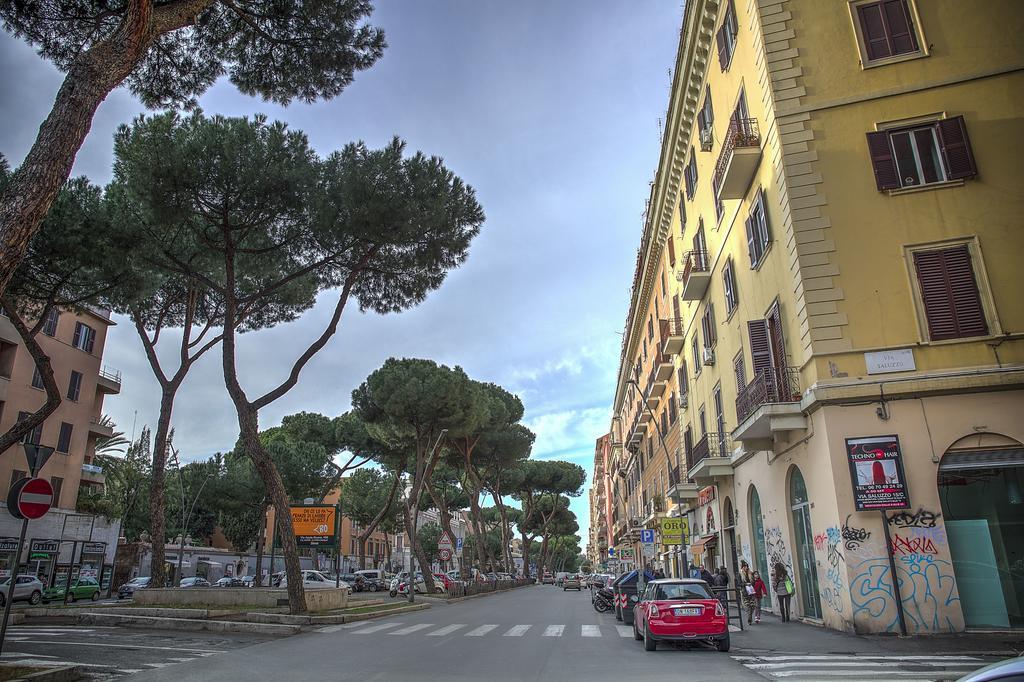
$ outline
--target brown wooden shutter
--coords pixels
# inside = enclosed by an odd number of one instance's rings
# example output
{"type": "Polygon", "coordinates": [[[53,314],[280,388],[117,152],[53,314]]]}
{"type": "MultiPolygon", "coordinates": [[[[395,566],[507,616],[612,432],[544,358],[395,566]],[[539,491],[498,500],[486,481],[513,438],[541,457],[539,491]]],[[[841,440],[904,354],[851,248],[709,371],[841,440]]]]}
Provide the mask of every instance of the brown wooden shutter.
{"type": "Polygon", "coordinates": [[[892,52],[886,32],[881,3],[877,2],[858,6],[857,11],[868,60],[873,60],[891,56],[892,52]]]}
{"type": "Polygon", "coordinates": [[[758,262],[756,237],[753,213],[746,218],[745,223],[748,251],[751,269],[756,267],[758,262]]]}
{"type": "Polygon", "coordinates": [[[941,120],[936,123],[938,131],[941,151],[943,157],[948,179],[960,179],[974,177],[977,173],[977,169],[965,124],[963,115],[941,120]]]}
{"type": "Polygon", "coordinates": [[[674,235],[670,235],[667,241],[669,261],[670,265],[674,266],[676,262],[676,257],[674,243],[674,235]]]}
{"type": "Polygon", "coordinates": [[[899,175],[887,132],[883,131],[867,132],[867,139],[869,152],[878,190],[898,189],[901,185],[899,175]]]}
{"type": "Polygon", "coordinates": [[[948,249],[914,252],[914,258],[931,341],[984,335],[989,333],[975,278],[969,250],[965,244],[948,249]]]}
{"type": "Polygon", "coordinates": [[[889,43],[891,47],[892,54],[896,55],[914,52],[918,50],[917,38],[914,32],[909,10],[906,0],[885,0],[883,5],[884,17],[888,30],[889,43]]]}
{"type": "Polygon", "coordinates": [[[723,72],[727,69],[729,63],[728,44],[726,34],[727,27],[723,24],[716,34],[717,47],[720,67],[723,72]]]}
{"type": "Polygon", "coordinates": [[[737,386],[737,392],[742,391],[745,387],[747,382],[746,381],[744,357],[741,350],[734,359],[734,369],[737,386]]]}
{"type": "Polygon", "coordinates": [[[683,396],[688,394],[688,386],[687,363],[685,358],[681,358],[681,363],[678,372],[679,394],[683,396]]]}
{"type": "Polygon", "coordinates": [[[709,302],[706,309],[705,314],[706,319],[708,320],[705,343],[707,347],[713,347],[717,340],[717,331],[715,325],[715,321],[713,303],[709,302]]]}
{"type": "Polygon", "coordinates": [[[979,293],[969,250],[965,244],[943,252],[947,274],[949,280],[958,330],[961,337],[988,335],[988,329],[979,293]]]}
{"type": "Polygon", "coordinates": [[[771,347],[769,342],[767,321],[762,319],[748,321],[748,333],[754,376],[759,377],[763,371],[771,371],[772,363],[771,347]]]}

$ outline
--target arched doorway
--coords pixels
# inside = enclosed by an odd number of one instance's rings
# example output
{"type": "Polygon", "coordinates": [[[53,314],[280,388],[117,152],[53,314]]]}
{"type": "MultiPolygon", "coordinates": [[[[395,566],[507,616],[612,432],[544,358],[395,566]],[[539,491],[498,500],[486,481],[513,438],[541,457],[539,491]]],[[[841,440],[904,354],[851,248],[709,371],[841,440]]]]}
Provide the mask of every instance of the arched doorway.
{"type": "Polygon", "coordinates": [[[724,553],[723,560],[729,560],[729,569],[732,576],[736,576],[739,570],[738,561],[738,557],[739,553],[736,540],[736,521],[732,502],[730,498],[726,497],[723,501],[723,530],[726,542],[728,546],[724,553]]]}
{"type": "Polygon", "coordinates": [[[810,505],[804,480],[798,468],[793,465],[790,476],[790,501],[795,544],[795,553],[794,557],[797,573],[796,587],[799,594],[804,616],[821,619],[822,615],[816,566],[814,554],[813,534],[810,517],[810,505]]]}
{"type": "Polygon", "coordinates": [[[754,569],[758,571],[766,584],[770,582],[770,573],[767,562],[767,554],[764,533],[763,520],[759,496],[755,486],[751,485],[749,491],[749,499],[748,504],[754,569]]]}
{"type": "Polygon", "coordinates": [[[984,628],[1024,628],[1024,444],[996,433],[973,434],[953,443],[939,462],[938,487],[943,523],[930,528],[929,532],[938,533],[944,525],[966,627],[984,628]]]}

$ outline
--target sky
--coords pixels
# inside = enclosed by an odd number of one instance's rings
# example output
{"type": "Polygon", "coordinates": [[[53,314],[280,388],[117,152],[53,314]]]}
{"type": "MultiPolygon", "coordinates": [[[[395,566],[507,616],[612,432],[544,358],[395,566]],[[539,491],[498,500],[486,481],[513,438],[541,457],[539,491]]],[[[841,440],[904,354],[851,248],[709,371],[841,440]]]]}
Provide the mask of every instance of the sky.
{"type": "MultiPolygon", "coordinates": [[[[526,408],[525,424],[537,434],[533,458],[572,460],[591,473],[595,439],[608,430],[624,323],[645,205],[657,163],[682,13],[679,0],[519,0],[378,0],[371,22],[384,29],[389,47],[375,66],[356,75],[354,83],[335,100],[283,107],[241,94],[223,78],[199,100],[207,115],[250,116],[259,112],[304,132],[321,156],[357,139],[379,148],[397,134],[414,150],[443,157],[447,166],[473,187],[487,217],[465,263],[416,309],[384,316],[347,308],[335,339],[305,368],[297,388],[261,413],[261,428],[277,425],[285,415],[305,410],[335,416],[349,409],[351,391],[389,357],[420,357],[463,368],[475,379],[496,382],[520,396],[526,408]]],[[[3,33],[0,42],[0,149],[13,167],[22,162],[64,76],[25,44],[3,33]]],[[[198,459],[233,447],[239,430],[214,351],[194,366],[176,400],[172,426],[183,459],[198,459]]],[[[281,382],[295,358],[323,328],[333,307],[333,296],[326,295],[298,321],[241,337],[239,347],[240,380],[251,394],[281,382]]],[[[132,325],[116,315],[104,350],[104,364],[122,372],[122,392],[105,400],[104,411],[129,435],[157,421],[159,391],[132,325]]],[[[114,129],[146,111],[124,88],[114,91],[100,107],[72,172],[104,185],[110,179],[114,129]]],[[[589,515],[586,489],[573,503],[585,544],[589,515]]],[[[170,361],[175,339],[162,339],[170,361]]]]}

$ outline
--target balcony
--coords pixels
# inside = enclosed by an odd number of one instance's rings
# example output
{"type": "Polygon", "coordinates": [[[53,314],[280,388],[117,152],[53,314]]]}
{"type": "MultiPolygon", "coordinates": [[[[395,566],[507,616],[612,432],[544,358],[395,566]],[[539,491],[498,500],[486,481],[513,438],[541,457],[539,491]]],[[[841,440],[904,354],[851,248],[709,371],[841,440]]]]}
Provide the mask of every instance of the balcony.
{"type": "Polygon", "coordinates": [[[641,522],[644,527],[651,527],[662,518],[666,516],[664,502],[659,499],[653,499],[648,501],[647,505],[643,512],[643,518],[641,522]]]}
{"type": "Polygon", "coordinates": [[[762,369],[750,383],[740,391],[736,401],[737,418],[739,423],[732,435],[733,439],[742,442],[746,450],[768,450],[772,448],[773,435],[778,432],[804,430],[807,426],[807,418],[803,415],[800,405],[799,371],[792,367],[762,369]]]}
{"type": "Polygon", "coordinates": [[[84,482],[97,483],[101,484],[105,483],[105,476],[101,467],[93,464],[82,464],[81,469],[82,473],[81,480],[84,482]]]}
{"type": "Polygon", "coordinates": [[[121,372],[118,370],[114,370],[104,366],[99,372],[97,380],[97,390],[104,393],[113,394],[118,394],[121,390],[121,372]]]}
{"type": "Polygon", "coordinates": [[[713,176],[713,185],[716,195],[721,199],[742,199],[750,185],[761,156],[761,140],[756,119],[750,118],[731,118],[713,176]]]}
{"type": "Polygon", "coordinates": [[[113,426],[110,424],[101,422],[100,420],[92,419],[90,421],[88,430],[90,434],[105,438],[109,438],[113,436],[114,430],[113,426]]]}
{"type": "Polygon", "coordinates": [[[660,321],[661,328],[662,348],[662,352],[667,355],[678,355],[683,349],[685,345],[684,326],[682,318],[669,318],[660,321]]]}
{"type": "Polygon", "coordinates": [[[701,485],[684,479],[681,474],[679,468],[673,468],[669,470],[669,480],[670,486],[667,493],[668,497],[676,504],[682,504],[687,501],[697,499],[701,485]]]}
{"type": "Polygon", "coordinates": [[[696,483],[713,483],[716,479],[733,475],[729,437],[728,433],[708,432],[698,440],[687,454],[687,476],[696,483]]]}
{"type": "Polygon", "coordinates": [[[683,268],[677,278],[683,284],[681,294],[682,300],[701,300],[706,292],[711,277],[710,268],[710,262],[706,250],[700,249],[687,252],[683,255],[683,268]]]}

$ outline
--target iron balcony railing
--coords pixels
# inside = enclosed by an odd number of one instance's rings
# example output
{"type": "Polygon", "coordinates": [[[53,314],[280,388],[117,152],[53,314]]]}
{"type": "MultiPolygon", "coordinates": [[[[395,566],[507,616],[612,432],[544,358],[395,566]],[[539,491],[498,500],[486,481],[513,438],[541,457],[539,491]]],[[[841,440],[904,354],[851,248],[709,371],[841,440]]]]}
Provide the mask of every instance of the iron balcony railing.
{"type": "Polygon", "coordinates": [[[729,438],[727,432],[708,432],[698,440],[687,454],[687,470],[691,471],[702,461],[710,457],[730,457],[729,438]]]}
{"type": "Polygon", "coordinates": [[[777,403],[799,402],[800,398],[799,377],[799,371],[793,367],[771,367],[759,371],[751,382],[746,385],[739,393],[736,401],[737,421],[742,422],[763,405],[777,403]]]}
{"type": "Polygon", "coordinates": [[[757,120],[753,118],[738,118],[732,117],[730,121],[716,165],[713,177],[713,186],[717,197],[735,148],[754,147],[760,147],[761,142],[757,120]]]}
{"type": "Polygon", "coordinates": [[[121,383],[121,371],[112,369],[107,366],[103,366],[99,371],[99,376],[119,384],[121,383]]]}
{"type": "Polygon", "coordinates": [[[685,283],[693,272],[708,272],[709,268],[709,261],[706,249],[695,249],[685,253],[683,256],[684,265],[679,279],[685,286],[685,283]]]}
{"type": "Polygon", "coordinates": [[[660,328],[662,343],[669,336],[685,336],[684,324],[685,320],[679,317],[674,317],[660,320],[660,328]]]}

